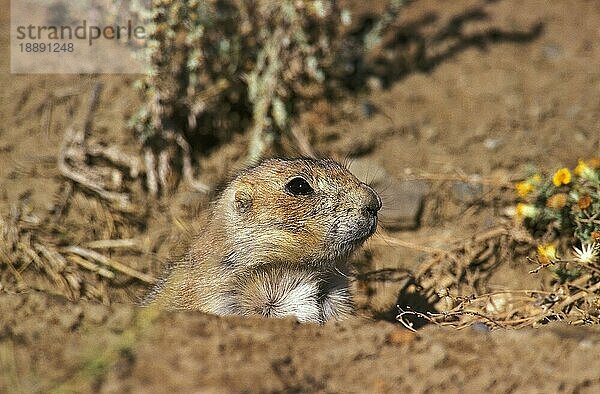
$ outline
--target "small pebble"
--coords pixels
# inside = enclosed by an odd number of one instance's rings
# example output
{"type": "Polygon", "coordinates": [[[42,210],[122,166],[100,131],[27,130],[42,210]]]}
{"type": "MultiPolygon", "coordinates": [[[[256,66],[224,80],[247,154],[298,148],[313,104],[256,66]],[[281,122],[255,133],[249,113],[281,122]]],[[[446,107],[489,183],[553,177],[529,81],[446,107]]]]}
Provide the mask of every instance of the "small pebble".
{"type": "Polygon", "coordinates": [[[368,76],[366,83],[370,90],[373,91],[377,91],[382,89],[382,84],[383,86],[381,79],[373,76],[369,77],[368,76]]]}
{"type": "Polygon", "coordinates": [[[481,322],[475,322],[470,328],[474,331],[476,332],[487,333],[491,331],[489,327],[485,324],[481,322]]]}
{"type": "Polygon", "coordinates": [[[423,205],[430,188],[427,182],[419,180],[406,180],[402,181],[392,177],[388,177],[386,181],[380,185],[374,185],[375,189],[382,195],[383,205],[380,213],[381,225],[391,230],[412,229],[418,228],[420,224],[423,205]]]}
{"type": "Polygon", "coordinates": [[[554,60],[562,56],[563,51],[561,47],[556,44],[548,44],[543,46],[542,51],[545,58],[550,60],[554,60]]]}
{"type": "Polygon", "coordinates": [[[495,150],[501,145],[502,141],[502,139],[500,138],[488,138],[483,141],[483,143],[484,147],[489,150],[495,150]]]}
{"type": "Polygon", "coordinates": [[[483,193],[483,187],[481,183],[477,183],[461,182],[459,181],[452,184],[451,190],[454,198],[464,203],[471,203],[480,198],[483,193]]]}

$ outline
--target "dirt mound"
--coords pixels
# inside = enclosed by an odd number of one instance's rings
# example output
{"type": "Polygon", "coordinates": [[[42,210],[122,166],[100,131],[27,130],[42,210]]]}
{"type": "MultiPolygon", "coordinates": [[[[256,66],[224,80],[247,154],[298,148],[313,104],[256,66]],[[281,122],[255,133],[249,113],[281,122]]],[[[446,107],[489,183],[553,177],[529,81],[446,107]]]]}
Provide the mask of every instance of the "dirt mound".
{"type": "Polygon", "coordinates": [[[156,313],[126,305],[105,306],[83,302],[75,304],[40,293],[16,296],[4,296],[0,299],[3,379],[0,388],[4,392],[92,391],[109,392],[193,392],[405,392],[450,391],[469,392],[505,392],[513,390],[541,392],[596,392],[600,387],[596,366],[600,343],[599,329],[556,326],[515,331],[489,331],[478,326],[463,330],[428,327],[414,334],[393,324],[357,318],[325,326],[301,325],[292,320],[277,320],[222,318],[192,313],[156,313]]]}

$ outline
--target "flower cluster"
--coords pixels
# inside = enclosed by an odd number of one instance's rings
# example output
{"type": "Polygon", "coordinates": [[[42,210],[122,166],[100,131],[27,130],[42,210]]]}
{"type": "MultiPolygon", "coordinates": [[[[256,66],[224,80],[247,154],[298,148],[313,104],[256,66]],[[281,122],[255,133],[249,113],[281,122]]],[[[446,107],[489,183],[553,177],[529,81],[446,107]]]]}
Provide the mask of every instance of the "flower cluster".
{"type": "Polygon", "coordinates": [[[556,170],[552,176],[543,177],[539,174],[535,174],[520,182],[516,183],[515,188],[520,201],[516,208],[516,216],[532,233],[536,237],[543,238],[553,234],[566,240],[573,248],[565,258],[559,257],[556,244],[548,243],[543,243],[538,246],[537,257],[540,266],[545,266],[560,262],[567,262],[574,263],[578,269],[592,266],[597,263],[600,252],[600,158],[593,158],[589,160],[579,160],[577,166],[572,170],[566,167],[556,170]]]}

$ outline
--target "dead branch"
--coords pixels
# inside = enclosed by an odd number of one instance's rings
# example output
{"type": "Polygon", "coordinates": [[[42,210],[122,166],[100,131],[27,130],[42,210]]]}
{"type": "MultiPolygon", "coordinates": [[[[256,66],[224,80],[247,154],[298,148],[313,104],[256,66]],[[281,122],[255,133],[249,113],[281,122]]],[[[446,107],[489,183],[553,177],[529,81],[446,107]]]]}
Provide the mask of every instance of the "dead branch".
{"type": "Polygon", "coordinates": [[[401,177],[402,180],[416,180],[439,181],[443,182],[446,181],[455,181],[473,184],[479,184],[500,187],[513,188],[513,182],[519,179],[515,178],[506,179],[495,177],[484,177],[480,175],[452,174],[441,174],[424,172],[420,172],[415,174],[408,174],[401,177]]]}
{"type": "Polygon", "coordinates": [[[448,251],[443,251],[422,264],[415,272],[415,277],[420,278],[433,268],[432,267],[446,260],[447,257],[459,254],[467,249],[471,249],[476,245],[478,245],[488,240],[496,238],[502,235],[508,234],[508,229],[504,226],[500,226],[464,240],[455,241],[453,247],[448,251]]]}
{"type": "Polygon", "coordinates": [[[84,121],[82,140],[84,144],[91,132],[93,120],[94,115],[97,108],[98,103],[100,94],[102,89],[102,82],[96,82],[93,87],[90,96],[88,107],[84,121]]]}
{"type": "Polygon", "coordinates": [[[195,179],[194,174],[191,157],[191,148],[189,144],[182,134],[170,131],[166,131],[164,135],[166,139],[174,141],[181,150],[182,157],[183,173],[184,179],[189,186],[194,190],[203,193],[210,191],[210,187],[203,183],[195,179]]]}
{"type": "Polygon", "coordinates": [[[129,155],[121,151],[115,146],[104,147],[98,146],[87,146],[86,153],[91,156],[103,158],[118,166],[128,168],[130,177],[135,179],[143,172],[142,168],[142,164],[139,158],[134,156],[129,155]]]}
{"type": "Polygon", "coordinates": [[[177,134],[176,139],[177,145],[182,149],[183,153],[183,170],[184,178],[188,184],[195,190],[204,193],[208,192],[210,189],[207,185],[194,179],[193,171],[191,161],[191,149],[189,144],[181,134],[177,134]]]}
{"type": "Polygon", "coordinates": [[[86,247],[93,249],[108,249],[121,248],[128,249],[126,248],[133,249],[139,249],[140,243],[137,239],[111,239],[109,240],[101,240],[93,241],[86,243],[86,247]]]}
{"type": "Polygon", "coordinates": [[[377,245],[390,246],[398,246],[419,251],[430,254],[446,255],[448,253],[446,250],[424,246],[420,245],[407,241],[402,240],[383,233],[378,236],[373,238],[370,242],[377,245]]]}
{"type": "Polygon", "coordinates": [[[152,196],[156,196],[158,193],[158,179],[156,171],[155,156],[150,147],[146,147],[144,150],[144,158],[146,173],[146,185],[149,191],[152,196]]]}
{"type": "Polygon", "coordinates": [[[127,194],[109,191],[105,189],[103,185],[96,181],[89,179],[94,177],[99,178],[90,167],[80,164],[81,169],[77,171],[66,162],[70,158],[69,151],[74,149],[72,145],[78,134],[72,129],[67,129],[58,157],[58,168],[62,175],[85,188],[97,194],[102,198],[114,204],[116,208],[125,212],[133,212],[135,209],[130,202],[127,194]]]}
{"type": "Polygon", "coordinates": [[[74,256],[69,256],[69,260],[88,270],[108,279],[113,279],[116,275],[111,271],[101,267],[77,255],[72,255],[74,256]]]}
{"type": "Polygon", "coordinates": [[[63,249],[64,252],[74,254],[84,258],[93,260],[112,268],[124,274],[142,281],[146,283],[152,284],[156,282],[155,278],[131,268],[117,261],[113,260],[94,251],[76,246],[71,246],[63,249]]]}
{"type": "Polygon", "coordinates": [[[169,160],[169,154],[168,150],[161,150],[158,156],[158,174],[160,185],[162,190],[168,192],[172,192],[168,178],[171,172],[169,160]]]}

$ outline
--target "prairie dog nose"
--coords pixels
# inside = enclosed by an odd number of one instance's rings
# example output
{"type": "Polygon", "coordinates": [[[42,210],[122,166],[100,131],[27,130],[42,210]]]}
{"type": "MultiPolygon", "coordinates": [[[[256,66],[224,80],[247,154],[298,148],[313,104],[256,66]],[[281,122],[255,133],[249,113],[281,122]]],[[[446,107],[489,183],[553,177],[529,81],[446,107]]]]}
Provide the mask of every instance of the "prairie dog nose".
{"type": "Polygon", "coordinates": [[[376,216],[378,211],[382,208],[382,203],[381,199],[374,189],[367,185],[363,183],[361,186],[363,191],[364,191],[363,202],[365,206],[364,209],[371,215],[376,216]]]}

